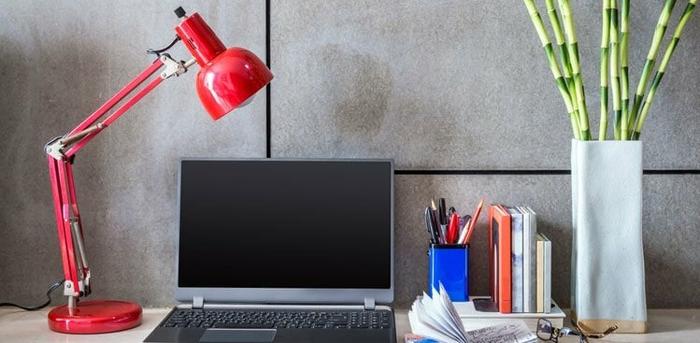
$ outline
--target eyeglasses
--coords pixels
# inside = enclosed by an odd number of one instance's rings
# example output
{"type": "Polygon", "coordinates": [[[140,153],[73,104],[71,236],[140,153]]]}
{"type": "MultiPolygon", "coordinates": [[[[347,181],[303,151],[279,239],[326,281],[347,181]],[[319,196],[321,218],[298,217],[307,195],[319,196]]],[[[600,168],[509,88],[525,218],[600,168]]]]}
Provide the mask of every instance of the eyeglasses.
{"type": "Polygon", "coordinates": [[[590,333],[586,332],[591,330],[582,330],[579,325],[574,324],[576,328],[563,327],[559,328],[554,327],[550,321],[543,318],[539,318],[537,324],[536,336],[540,339],[547,342],[553,342],[557,343],[559,338],[565,336],[579,336],[579,343],[588,342],[588,338],[601,338],[613,332],[618,329],[618,325],[616,324],[610,327],[601,334],[590,333]]]}

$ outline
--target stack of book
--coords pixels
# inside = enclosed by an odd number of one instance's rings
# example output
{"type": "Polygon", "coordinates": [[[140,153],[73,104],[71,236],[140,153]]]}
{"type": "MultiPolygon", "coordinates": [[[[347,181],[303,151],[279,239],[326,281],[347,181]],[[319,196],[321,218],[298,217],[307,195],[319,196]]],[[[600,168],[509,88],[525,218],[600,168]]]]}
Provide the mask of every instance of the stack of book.
{"type": "Polygon", "coordinates": [[[488,301],[489,297],[476,297],[472,296],[468,302],[454,302],[457,313],[460,318],[465,330],[475,330],[495,325],[522,322],[527,326],[530,331],[535,332],[537,328],[537,321],[541,318],[549,320],[554,327],[564,327],[565,314],[553,301],[550,313],[510,313],[506,314],[495,311],[491,312],[477,310],[475,305],[482,301],[488,301]]]}
{"type": "Polygon", "coordinates": [[[489,227],[490,294],[499,312],[504,313],[548,313],[552,311],[551,288],[551,241],[544,235],[537,232],[537,215],[531,208],[520,206],[513,207],[495,204],[490,206],[488,211],[489,227]]]}

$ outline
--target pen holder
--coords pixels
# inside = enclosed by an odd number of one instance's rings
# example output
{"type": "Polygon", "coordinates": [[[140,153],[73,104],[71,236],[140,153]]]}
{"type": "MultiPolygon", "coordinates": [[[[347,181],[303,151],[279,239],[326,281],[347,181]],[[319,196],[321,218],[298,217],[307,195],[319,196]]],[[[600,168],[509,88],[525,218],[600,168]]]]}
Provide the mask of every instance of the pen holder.
{"type": "Polygon", "coordinates": [[[432,297],[432,289],[439,290],[439,284],[441,281],[452,301],[468,301],[469,289],[468,285],[469,253],[469,245],[464,245],[431,244],[428,253],[429,259],[428,292],[432,297]]]}

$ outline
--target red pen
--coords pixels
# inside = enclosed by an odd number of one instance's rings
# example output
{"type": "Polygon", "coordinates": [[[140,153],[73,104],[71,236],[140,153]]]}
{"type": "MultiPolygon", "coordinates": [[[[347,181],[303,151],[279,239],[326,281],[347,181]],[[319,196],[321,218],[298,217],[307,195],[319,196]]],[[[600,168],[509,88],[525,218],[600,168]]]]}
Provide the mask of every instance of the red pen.
{"type": "Polygon", "coordinates": [[[457,239],[459,228],[459,220],[460,218],[458,213],[454,212],[453,212],[450,218],[447,233],[447,242],[448,244],[452,244],[457,243],[457,239]]]}

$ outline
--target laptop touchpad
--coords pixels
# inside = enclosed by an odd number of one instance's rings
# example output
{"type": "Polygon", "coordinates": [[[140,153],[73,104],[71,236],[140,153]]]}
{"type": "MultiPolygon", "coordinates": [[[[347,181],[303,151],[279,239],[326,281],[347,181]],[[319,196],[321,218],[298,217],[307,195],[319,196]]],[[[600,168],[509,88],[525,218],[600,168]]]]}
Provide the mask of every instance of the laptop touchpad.
{"type": "Polygon", "coordinates": [[[200,342],[217,343],[268,343],[273,342],[276,335],[276,330],[272,329],[207,329],[200,339],[200,342]]]}

